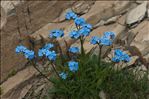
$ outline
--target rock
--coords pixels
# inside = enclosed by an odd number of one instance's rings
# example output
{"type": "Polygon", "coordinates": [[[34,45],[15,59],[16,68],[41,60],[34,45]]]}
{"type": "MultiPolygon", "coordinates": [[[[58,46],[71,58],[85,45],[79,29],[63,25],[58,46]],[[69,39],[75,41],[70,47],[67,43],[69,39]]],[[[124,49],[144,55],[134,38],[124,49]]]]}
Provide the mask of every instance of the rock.
{"type": "Polygon", "coordinates": [[[1,19],[1,27],[0,28],[2,28],[5,24],[7,22],[7,18],[4,8],[0,7],[1,11],[1,17],[0,15],[1,19]]]}
{"type": "Polygon", "coordinates": [[[136,1],[136,3],[140,4],[144,2],[145,1],[137,0],[136,1]]]}
{"type": "MultiPolygon", "coordinates": [[[[20,99],[24,98],[27,93],[32,86],[33,85],[29,84],[23,88],[20,92],[20,94],[18,98],[16,99],[20,99]]],[[[12,97],[10,98],[12,99],[12,97]]]]}
{"type": "Polygon", "coordinates": [[[1,4],[2,12],[1,17],[2,21],[1,28],[1,69],[0,73],[2,74],[1,78],[1,82],[2,81],[6,79],[9,72],[14,69],[17,70],[22,69],[26,63],[27,60],[22,56],[20,55],[16,55],[15,52],[15,48],[22,40],[22,44],[29,45],[29,40],[28,35],[32,34],[36,31],[50,22],[51,22],[57,18],[62,11],[72,6],[75,1],[31,1],[26,1],[23,0],[19,1],[2,1],[1,4]]]}
{"type": "Polygon", "coordinates": [[[125,2],[119,1],[118,2],[114,1],[108,2],[110,1],[96,1],[95,3],[89,11],[89,12],[83,15],[82,17],[84,17],[86,19],[88,23],[92,24],[93,26],[100,22],[100,20],[104,20],[104,21],[110,18],[111,17],[118,15],[127,8],[130,2],[128,1],[125,2]]]}
{"type": "Polygon", "coordinates": [[[8,80],[1,84],[1,88],[3,89],[2,98],[7,98],[8,99],[9,96],[10,98],[11,93],[16,89],[19,87],[20,87],[21,83],[22,85],[25,84],[27,81],[32,80],[30,79],[39,73],[31,66],[30,66],[25,69],[21,71],[20,71],[14,76],[8,79],[8,80]]]}
{"type": "Polygon", "coordinates": [[[65,16],[66,12],[70,11],[72,9],[69,8],[65,10],[64,10],[59,17],[54,20],[54,21],[52,22],[57,23],[65,21],[65,16]]]}
{"type": "Polygon", "coordinates": [[[104,20],[100,20],[100,22],[93,26],[94,29],[98,27],[102,26],[106,23],[105,22],[104,20]]]}
{"type": "Polygon", "coordinates": [[[129,25],[131,25],[137,22],[140,22],[142,19],[143,21],[143,19],[145,16],[146,11],[147,9],[146,10],[147,2],[145,2],[139,5],[135,8],[130,11],[127,16],[126,23],[129,25]]]}
{"type": "Polygon", "coordinates": [[[106,96],[106,94],[102,91],[100,91],[99,95],[100,99],[107,99],[106,96]]]}
{"type": "Polygon", "coordinates": [[[148,69],[149,67],[149,51],[148,54],[144,55],[143,57],[146,61],[148,65],[148,69]]]}
{"type": "Polygon", "coordinates": [[[114,23],[118,20],[119,17],[120,19],[120,16],[116,16],[112,17],[105,22],[104,24],[106,25],[114,23]]]}
{"type": "Polygon", "coordinates": [[[119,39],[126,38],[125,40],[127,40],[127,44],[130,45],[131,43],[131,41],[132,43],[134,39],[137,41],[141,42],[148,41],[149,39],[148,34],[149,36],[148,31],[146,31],[148,28],[149,22],[145,20],[146,21],[141,22],[138,26],[132,29],[128,30],[128,32],[126,32],[121,35],[122,37],[119,39]]]}
{"type": "Polygon", "coordinates": [[[149,35],[148,31],[145,30],[148,30],[149,22],[148,21],[144,21],[135,28],[130,30],[131,33],[134,33],[134,37],[132,37],[132,43],[129,45],[134,46],[135,46],[139,49],[142,54],[143,54],[143,50],[147,48],[149,44],[149,35]]]}
{"type": "Polygon", "coordinates": [[[95,1],[79,1],[81,2],[76,2],[76,4],[74,4],[74,6],[72,8],[73,11],[78,14],[82,14],[80,15],[87,13],[95,1]]]}
{"type": "Polygon", "coordinates": [[[128,63],[124,63],[121,68],[126,68],[136,63],[136,62],[139,57],[137,56],[132,56],[130,61],[128,63]]]}
{"type": "Polygon", "coordinates": [[[35,91],[35,94],[37,94],[45,87],[44,83],[43,85],[39,86],[38,87],[35,91]]]}

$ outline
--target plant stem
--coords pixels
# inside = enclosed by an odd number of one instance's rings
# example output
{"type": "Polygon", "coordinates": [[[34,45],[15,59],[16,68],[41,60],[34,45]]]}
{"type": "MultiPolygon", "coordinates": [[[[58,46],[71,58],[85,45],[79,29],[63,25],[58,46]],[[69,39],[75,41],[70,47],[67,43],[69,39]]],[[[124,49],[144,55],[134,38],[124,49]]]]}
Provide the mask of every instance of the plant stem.
{"type": "Polygon", "coordinates": [[[56,39],[56,41],[58,45],[59,50],[61,59],[62,59],[62,64],[64,67],[64,62],[63,53],[60,45],[58,41],[56,39]]]}
{"type": "Polygon", "coordinates": [[[59,75],[59,74],[56,69],[54,64],[52,62],[51,65],[54,70],[56,74],[59,78],[63,84],[67,89],[69,89],[65,83],[63,81],[59,75]]]}
{"type": "Polygon", "coordinates": [[[36,66],[35,62],[31,61],[32,64],[35,69],[45,78],[50,82],[51,82],[48,77],[39,70],[36,66]]]}
{"type": "MultiPolygon", "coordinates": [[[[81,55],[84,56],[85,55],[84,46],[83,48],[84,39],[83,41],[83,36],[80,37],[81,49],[81,55]]],[[[76,25],[77,31],[78,29],[79,31],[80,27],[76,25]]]]}
{"type": "Polygon", "coordinates": [[[99,63],[99,67],[101,64],[101,56],[102,50],[102,46],[99,45],[99,53],[98,57],[99,63]]]}
{"type": "Polygon", "coordinates": [[[83,44],[84,42],[82,37],[80,38],[81,48],[81,55],[84,56],[85,54],[83,44]]]}

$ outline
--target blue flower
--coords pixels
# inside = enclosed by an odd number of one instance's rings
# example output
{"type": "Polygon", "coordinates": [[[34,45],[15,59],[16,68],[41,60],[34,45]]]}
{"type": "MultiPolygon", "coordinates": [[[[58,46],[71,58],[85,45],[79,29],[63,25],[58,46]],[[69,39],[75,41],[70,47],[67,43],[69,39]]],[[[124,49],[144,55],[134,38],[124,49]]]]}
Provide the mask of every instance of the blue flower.
{"type": "Polygon", "coordinates": [[[47,49],[41,48],[43,49],[39,49],[38,54],[39,57],[41,57],[45,55],[46,55],[47,51],[50,51],[47,49]]]}
{"type": "Polygon", "coordinates": [[[68,11],[65,16],[66,20],[67,18],[68,20],[77,18],[77,15],[72,11],[68,11]]]}
{"type": "Polygon", "coordinates": [[[78,31],[73,30],[73,31],[69,33],[71,34],[69,34],[71,38],[78,39],[80,37],[80,33],[79,35],[78,31]]]}
{"type": "Polygon", "coordinates": [[[122,50],[118,49],[115,49],[114,52],[115,55],[118,56],[123,56],[124,55],[122,50]]]}
{"type": "Polygon", "coordinates": [[[120,57],[116,56],[118,57],[113,57],[112,60],[114,62],[120,62],[121,61],[120,57]]]}
{"type": "Polygon", "coordinates": [[[85,28],[81,28],[78,32],[80,35],[84,36],[88,36],[91,31],[90,29],[83,27],[85,28]]]}
{"type": "Polygon", "coordinates": [[[115,37],[115,33],[110,31],[106,31],[108,32],[104,32],[104,36],[105,38],[112,39],[112,41],[115,37]]]}
{"type": "Polygon", "coordinates": [[[69,50],[69,52],[74,53],[78,53],[79,52],[79,48],[77,47],[70,47],[69,50]]]}
{"type": "Polygon", "coordinates": [[[16,47],[15,52],[18,53],[23,52],[28,48],[24,47],[26,46],[20,45],[16,47]]]}
{"type": "Polygon", "coordinates": [[[16,47],[16,53],[22,53],[26,58],[30,59],[30,60],[34,58],[35,57],[34,53],[35,55],[34,51],[30,50],[28,50],[25,46],[21,45],[20,45],[16,47]]]}
{"type": "Polygon", "coordinates": [[[100,45],[104,45],[108,46],[112,45],[112,41],[110,39],[102,37],[101,39],[100,37],[100,45]]]}
{"type": "Polygon", "coordinates": [[[92,29],[92,25],[90,24],[83,24],[82,27],[85,28],[92,29]]]}
{"type": "Polygon", "coordinates": [[[85,19],[80,17],[79,17],[74,20],[74,21],[76,25],[80,25],[80,26],[84,24],[85,24],[85,19]]]}
{"type": "Polygon", "coordinates": [[[43,54],[43,49],[39,49],[38,54],[39,57],[41,57],[45,54],[43,54]]]}
{"type": "Polygon", "coordinates": [[[43,48],[45,49],[49,49],[54,47],[54,45],[50,43],[46,44],[43,48]]]}
{"type": "Polygon", "coordinates": [[[46,56],[49,60],[54,61],[56,58],[56,52],[54,51],[47,51],[46,54],[46,56]]]}
{"type": "Polygon", "coordinates": [[[65,80],[67,78],[67,74],[65,72],[61,72],[59,75],[61,78],[65,80]]]}
{"type": "Polygon", "coordinates": [[[69,69],[70,71],[74,72],[78,71],[78,62],[73,61],[69,61],[68,63],[69,69]]]}
{"type": "Polygon", "coordinates": [[[124,53],[122,50],[118,49],[117,48],[114,52],[115,55],[112,59],[112,61],[117,62],[124,61],[125,62],[129,62],[131,59],[128,54],[124,53]]]}
{"type": "Polygon", "coordinates": [[[100,38],[96,36],[93,36],[90,41],[91,44],[96,45],[94,44],[99,44],[100,42],[100,38]]]}
{"type": "Polygon", "coordinates": [[[28,49],[24,51],[24,54],[26,58],[30,59],[30,60],[34,58],[35,57],[34,53],[35,55],[34,51],[30,50],[28,50],[28,49]]]}
{"type": "Polygon", "coordinates": [[[124,62],[128,62],[132,59],[128,56],[130,55],[124,54],[123,56],[123,60],[124,62]]]}
{"type": "Polygon", "coordinates": [[[64,32],[62,30],[56,29],[58,30],[54,30],[50,31],[49,37],[52,38],[59,38],[64,36],[64,32]]]}

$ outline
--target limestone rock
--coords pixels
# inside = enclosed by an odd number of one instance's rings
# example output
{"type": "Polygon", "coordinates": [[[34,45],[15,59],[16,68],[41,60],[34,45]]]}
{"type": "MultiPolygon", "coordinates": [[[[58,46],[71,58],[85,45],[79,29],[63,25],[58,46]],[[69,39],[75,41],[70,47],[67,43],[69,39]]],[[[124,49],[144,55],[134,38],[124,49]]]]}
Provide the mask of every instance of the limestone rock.
{"type": "Polygon", "coordinates": [[[79,1],[81,2],[76,2],[76,4],[74,4],[74,6],[72,8],[73,11],[78,14],[83,14],[87,13],[95,1],[79,1]]]}
{"type": "Polygon", "coordinates": [[[104,20],[100,20],[100,22],[93,26],[94,29],[100,26],[102,26],[106,23],[105,22],[104,20]]]}
{"type": "Polygon", "coordinates": [[[120,16],[116,16],[112,17],[105,22],[104,24],[106,25],[114,23],[118,20],[119,17],[120,19],[120,16]]]}
{"type": "Polygon", "coordinates": [[[145,17],[146,9],[147,11],[146,5],[147,7],[147,3],[145,0],[145,2],[139,5],[135,8],[133,9],[128,13],[126,22],[129,26],[130,25],[134,23],[139,22],[145,17]]]}
{"type": "Polygon", "coordinates": [[[141,0],[136,0],[136,3],[140,4],[144,2],[141,0]]]}
{"type": "Polygon", "coordinates": [[[83,15],[82,17],[84,17],[87,21],[89,23],[93,25],[93,26],[100,22],[100,20],[104,20],[104,21],[114,16],[121,14],[121,12],[125,10],[125,8],[127,8],[130,2],[128,1],[123,2],[121,1],[109,1],[111,2],[107,1],[96,1],[95,3],[89,11],[88,13],[83,15]]]}
{"type": "Polygon", "coordinates": [[[14,76],[10,78],[1,85],[1,87],[3,90],[2,97],[5,98],[11,97],[11,99],[13,98],[10,96],[12,92],[13,93],[14,90],[17,89],[18,86],[25,83],[25,81],[29,81],[31,78],[37,74],[37,72],[34,68],[30,66],[30,67],[27,68],[19,72],[14,76]]]}

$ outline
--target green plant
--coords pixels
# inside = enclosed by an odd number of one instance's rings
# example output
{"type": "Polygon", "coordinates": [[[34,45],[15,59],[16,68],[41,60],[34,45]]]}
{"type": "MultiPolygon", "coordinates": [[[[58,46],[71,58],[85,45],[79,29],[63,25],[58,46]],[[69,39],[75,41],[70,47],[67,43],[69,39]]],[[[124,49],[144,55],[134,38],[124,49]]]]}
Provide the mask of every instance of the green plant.
{"type": "Polygon", "coordinates": [[[142,77],[138,79],[138,73],[134,74],[133,71],[134,70],[124,70],[126,71],[120,70],[122,71],[113,71],[109,73],[109,74],[103,82],[102,87],[102,88],[107,94],[108,92],[109,99],[148,99],[147,96],[148,98],[149,90],[149,80],[147,76],[148,76],[148,73],[146,72],[143,77],[142,77]]]}
{"type": "MultiPolygon", "coordinates": [[[[120,70],[112,68],[118,63],[121,62],[129,62],[131,59],[131,57],[120,49],[114,49],[114,55],[110,62],[105,62],[101,55],[103,46],[111,46],[115,37],[115,32],[105,32],[101,38],[96,36],[92,37],[90,43],[99,47],[99,54],[94,56],[94,50],[90,50],[87,54],[84,49],[84,42],[86,38],[90,33],[92,29],[92,25],[86,23],[84,18],[79,17],[73,12],[71,11],[66,14],[66,19],[73,19],[77,29],[70,32],[70,38],[80,41],[80,49],[75,46],[68,46],[66,41],[67,50],[66,48],[67,53],[63,53],[60,45],[56,39],[64,36],[64,31],[58,29],[50,31],[49,37],[55,41],[56,47],[52,43],[48,43],[39,49],[38,53],[34,52],[34,47],[30,50],[22,45],[16,47],[16,53],[22,53],[32,64],[37,71],[50,82],[54,83],[53,84],[53,88],[49,88],[49,94],[56,98],[69,99],[100,99],[99,92],[104,91],[109,97],[109,99],[131,99],[137,97],[136,99],[142,98],[141,99],[146,98],[146,93],[148,93],[148,80],[145,75],[141,80],[137,80],[136,74],[129,70],[120,70]],[[50,78],[40,70],[38,66],[39,64],[45,67],[51,67],[54,72],[50,78]],[[46,65],[44,64],[48,61],[49,64],[46,65]]],[[[145,74],[148,75],[148,73],[145,74]]]]}

